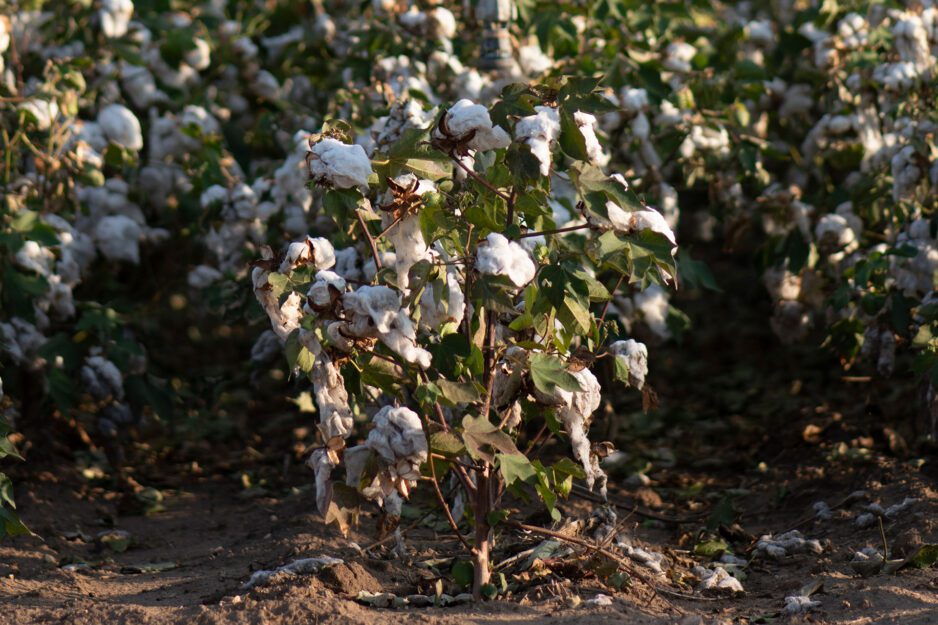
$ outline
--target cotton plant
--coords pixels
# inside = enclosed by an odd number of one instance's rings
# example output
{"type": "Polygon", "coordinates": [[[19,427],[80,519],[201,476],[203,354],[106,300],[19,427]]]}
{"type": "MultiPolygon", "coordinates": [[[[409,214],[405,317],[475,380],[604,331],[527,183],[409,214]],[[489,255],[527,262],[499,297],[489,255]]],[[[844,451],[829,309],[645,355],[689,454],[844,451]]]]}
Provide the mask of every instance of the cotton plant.
{"type": "Polygon", "coordinates": [[[592,84],[570,81],[549,94],[512,85],[491,108],[463,99],[440,109],[437,118],[421,126],[415,113],[405,130],[368,156],[347,124],[335,121],[310,137],[306,160],[310,182],[341,236],[330,240],[310,235],[256,261],[252,286],[295,372],[310,381],[319,414],[320,446],[311,453],[319,511],[343,527],[352,516],[346,497],[336,498],[335,473],[344,466],[346,482],[364,499],[379,502],[392,528],[401,514],[401,506],[420,479],[430,478],[455,532],[467,519],[455,515],[439,487],[451,475],[461,492],[456,500],[474,502],[475,538],[469,547],[475,562],[477,595],[488,582],[492,527],[488,517],[507,491],[536,493],[557,519],[556,498],[568,496],[574,476],[606,497],[606,477],[589,427],[602,401],[601,382],[592,370],[602,358],[615,359],[616,378],[640,390],[648,373],[648,348],[633,339],[613,340],[621,330],[605,317],[605,306],[621,283],[631,284],[635,292],[675,281],[674,236],[659,214],[630,191],[624,177],[597,168],[593,115],[609,106],[592,84]],[[569,440],[574,461],[546,466],[523,455],[517,443],[546,419],[554,419],[569,440]],[[559,230],[548,202],[554,171],[567,177],[581,224],[559,230]]]}

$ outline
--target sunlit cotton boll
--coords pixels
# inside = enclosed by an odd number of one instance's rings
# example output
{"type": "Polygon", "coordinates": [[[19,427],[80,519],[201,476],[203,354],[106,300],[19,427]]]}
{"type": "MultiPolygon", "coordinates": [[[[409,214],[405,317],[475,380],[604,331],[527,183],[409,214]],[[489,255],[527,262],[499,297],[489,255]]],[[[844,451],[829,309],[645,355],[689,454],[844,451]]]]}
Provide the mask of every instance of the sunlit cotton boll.
{"type": "Polygon", "coordinates": [[[515,286],[521,287],[533,280],[536,272],[536,267],[530,255],[522,246],[498,233],[490,233],[486,239],[486,244],[479,246],[476,264],[476,269],[482,274],[507,276],[515,286]]]}
{"type": "Polygon", "coordinates": [[[134,10],[134,5],[132,0],[102,0],[101,7],[98,12],[98,16],[102,31],[107,38],[116,38],[123,37],[127,32],[134,10]]]}
{"type": "Polygon", "coordinates": [[[362,188],[368,188],[368,177],[372,174],[371,163],[362,146],[345,144],[335,139],[326,137],[311,147],[309,162],[310,174],[316,179],[339,189],[362,188]]]}
{"type": "Polygon", "coordinates": [[[621,361],[628,370],[629,384],[640,390],[644,387],[646,377],[648,373],[648,351],[646,345],[631,339],[613,342],[608,349],[615,357],[617,361],[621,361]]]}
{"type": "Polygon", "coordinates": [[[416,482],[420,477],[419,467],[428,457],[427,442],[419,416],[413,411],[405,407],[396,408],[386,405],[373,418],[374,427],[369,433],[365,444],[380,456],[392,477],[416,482]]]}
{"type": "Polygon", "coordinates": [[[128,149],[136,151],[143,147],[143,140],[141,126],[139,121],[132,111],[120,104],[111,104],[101,110],[97,118],[97,122],[106,138],[111,142],[128,149]]]}
{"type": "Polygon", "coordinates": [[[203,39],[199,38],[193,38],[194,48],[185,53],[185,62],[198,71],[202,71],[208,68],[211,63],[211,52],[209,44],[203,39]]]}
{"type": "Polygon", "coordinates": [[[45,100],[38,98],[30,98],[23,102],[18,106],[18,110],[27,113],[27,121],[31,121],[35,126],[37,130],[42,131],[48,130],[54,120],[58,117],[59,111],[58,104],[53,100],[45,100]]]}
{"type": "Polygon", "coordinates": [[[550,173],[551,159],[551,148],[554,141],[560,136],[560,122],[559,115],[556,109],[545,106],[537,106],[535,115],[523,117],[517,123],[515,127],[515,137],[519,142],[526,143],[540,163],[540,174],[547,177],[550,173]]]}
{"type": "Polygon", "coordinates": [[[433,137],[454,140],[458,142],[465,141],[468,148],[481,151],[504,148],[510,144],[510,138],[507,132],[499,126],[493,126],[487,107],[473,103],[469,99],[463,99],[456,102],[447,112],[444,119],[445,132],[438,127],[433,130],[433,137]]]}
{"type": "Polygon", "coordinates": [[[330,241],[321,237],[311,237],[307,236],[305,240],[291,243],[279,268],[280,273],[287,273],[302,265],[309,264],[319,270],[329,269],[335,265],[335,250],[330,241]]]}

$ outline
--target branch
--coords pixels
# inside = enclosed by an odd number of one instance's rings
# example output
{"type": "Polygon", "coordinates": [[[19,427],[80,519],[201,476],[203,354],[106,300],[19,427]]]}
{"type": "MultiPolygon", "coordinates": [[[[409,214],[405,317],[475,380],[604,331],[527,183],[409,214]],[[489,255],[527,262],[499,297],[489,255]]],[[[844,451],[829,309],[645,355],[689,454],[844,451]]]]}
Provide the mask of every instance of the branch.
{"type": "Polygon", "coordinates": [[[499,190],[473,170],[469,168],[457,157],[454,154],[450,153],[451,159],[472,178],[478,182],[498,196],[505,200],[506,202],[510,202],[511,200],[510,196],[499,190]]]}
{"type": "Polygon", "coordinates": [[[588,223],[579,225],[571,226],[555,229],[536,232],[530,232],[519,235],[519,238],[526,238],[547,235],[551,235],[587,229],[600,229],[588,223]]]}
{"type": "Polygon", "coordinates": [[[374,237],[370,233],[360,211],[356,209],[356,217],[361,228],[369,243],[376,266],[376,272],[382,268],[382,266],[374,237]]]}
{"type": "MultiPolygon", "coordinates": [[[[451,527],[460,541],[469,553],[473,553],[472,547],[468,543],[462,535],[443,494],[438,483],[434,462],[432,456],[428,458],[433,487],[439,503],[443,508],[446,517],[451,527]]],[[[421,410],[421,418],[424,423],[425,433],[427,440],[428,450],[430,447],[430,440],[429,423],[426,417],[421,410]]]]}

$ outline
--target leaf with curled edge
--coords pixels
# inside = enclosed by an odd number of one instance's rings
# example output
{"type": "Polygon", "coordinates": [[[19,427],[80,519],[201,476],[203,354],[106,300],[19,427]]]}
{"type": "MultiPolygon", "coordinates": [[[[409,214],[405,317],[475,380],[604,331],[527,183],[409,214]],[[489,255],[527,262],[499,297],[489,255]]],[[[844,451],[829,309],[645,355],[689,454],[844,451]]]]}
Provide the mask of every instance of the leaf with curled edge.
{"type": "Polygon", "coordinates": [[[462,437],[467,450],[472,458],[493,464],[495,460],[495,452],[511,455],[517,455],[521,454],[511,437],[486,419],[467,415],[462,422],[463,431],[462,437]]]}

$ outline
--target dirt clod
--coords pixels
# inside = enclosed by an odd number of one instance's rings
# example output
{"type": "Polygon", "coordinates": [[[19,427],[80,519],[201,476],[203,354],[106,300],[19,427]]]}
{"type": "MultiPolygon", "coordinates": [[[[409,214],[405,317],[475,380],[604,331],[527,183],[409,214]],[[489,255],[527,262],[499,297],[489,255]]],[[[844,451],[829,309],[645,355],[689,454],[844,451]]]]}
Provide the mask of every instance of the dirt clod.
{"type": "Polygon", "coordinates": [[[384,590],[383,586],[372,574],[358,563],[350,562],[325,568],[319,575],[323,583],[336,593],[344,595],[356,595],[361,591],[380,592],[384,590]]]}

